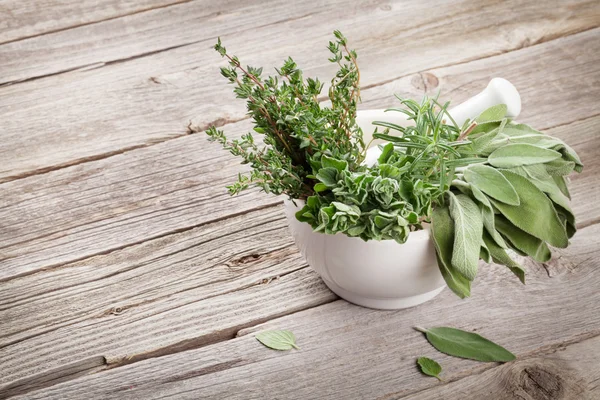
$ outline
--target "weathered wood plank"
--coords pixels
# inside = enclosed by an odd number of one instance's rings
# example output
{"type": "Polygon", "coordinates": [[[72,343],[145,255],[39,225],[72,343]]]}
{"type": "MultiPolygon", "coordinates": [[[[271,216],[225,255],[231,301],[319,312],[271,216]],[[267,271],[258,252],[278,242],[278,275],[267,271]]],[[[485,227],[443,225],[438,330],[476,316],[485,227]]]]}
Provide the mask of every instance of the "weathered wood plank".
{"type": "MultiPolygon", "coordinates": [[[[241,337],[218,344],[145,361],[84,377],[28,394],[27,399],[77,398],[84,395],[106,399],[153,398],[175,397],[179,399],[214,398],[244,399],[281,398],[346,398],[398,398],[440,385],[436,380],[422,376],[415,367],[415,357],[423,355],[435,358],[444,365],[446,378],[451,381],[482,372],[497,365],[453,358],[436,352],[412,326],[449,325],[476,331],[508,348],[520,357],[527,359],[533,354],[543,354],[569,343],[577,342],[600,334],[600,293],[596,289],[600,282],[600,224],[581,230],[574,238],[572,247],[560,252],[560,256],[547,266],[529,265],[528,285],[522,286],[506,268],[497,266],[483,268],[475,284],[472,299],[461,300],[447,290],[427,304],[410,309],[386,312],[357,307],[340,300],[326,305],[276,319],[240,332],[241,337]],[[258,344],[251,333],[274,328],[294,330],[302,350],[286,352],[271,351],[258,344]]],[[[245,298],[239,297],[236,304],[245,309],[245,298]]]]}
{"type": "MultiPolygon", "coordinates": [[[[407,2],[383,4],[368,3],[349,7],[334,3],[308,10],[304,3],[287,4],[273,11],[282,15],[262,25],[259,21],[263,16],[256,7],[244,15],[243,34],[235,32],[240,15],[236,12],[205,16],[211,23],[168,23],[169,17],[163,20],[155,33],[130,38],[120,32],[129,28],[127,21],[114,20],[109,24],[124,24],[119,29],[87,27],[115,37],[105,43],[104,37],[92,34],[95,45],[78,42],[89,36],[83,32],[69,32],[70,39],[33,46],[34,58],[45,54],[52,59],[27,63],[33,65],[46,65],[84,57],[83,66],[108,60],[109,65],[90,71],[78,71],[0,88],[0,117],[3,121],[5,141],[0,151],[4,163],[0,167],[0,179],[10,179],[112,154],[120,151],[185,134],[189,120],[199,126],[241,119],[244,115],[243,104],[224,94],[225,83],[219,79],[216,68],[219,58],[210,47],[214,37],[221,33],[229,48],[249,63],[273,67],[291,52],[308,75],[332,76],[333,68],[326,62],[327,50],[317,45],[329,41],[333,27],[343,29],[359,51],[364,85],[368,86],[425,69],[497,54],[596,26],[595,11],[598,2],[568,3],[556,2],[541,19],[537,3],[524,4],[520,1],[504,2],[493,1],[473,7],[469,2],[449,4],[431,1],[417,6],[407,2]],[[114,43],[136,39],[143,43],[158,43],[160,48],[190,44],[144,57],[138,56],[159,50],[146,48],[127,56],[128,62],[110,62],[136,47],[136,42],[122,47],[114,43]],[[39,49],[61,47],[58,43],[77,48],[74,53],[60,55],[39,49]],[[94,60],[85,60],[88,49],[107,46],[113,56],[101,52],[94,60]],[[184,40],[171,42],[172,37],[182,36],[182,30],[194,32],[198,29],[196,44],[183,34],[184,40]],[[250,30],[246,23],[259,25],[250,30]],[[519,8],[517,16],[510,11],[519,8]]],[[[4,49],[10,53],[0,59],[19,60],[29,59],[20,49],[17,53],[4,49]]],[[[192,3],[180,5],[202,20],[204,13],[192,3]]],[[[61,65],[54,70],[77,67],[61,65]]],[[[9,65],[7,71],[22,70],[9,65]]],[[[588,53],[598,53],[592,47],[588,53]]],[[[145,19],[136,26],[143,26],[145,19]]]]}
{"type": "MultiPolygon", "coordinates": [[[[42,36],[8,45],[0,46],[0,75],[3,82],[15,82],[58,73],[101,63],[108,63],[149,54],[180,46],[185,46],[216,37],[254,30],[258,27],[305,16],[312,26],[328,33],[339,24],[349,25],[346,17],[362,18],[360,14],[366,12],[379,23],[378,31],[362,32],[377,35],[383,34],[389,50],[401,44],[404,53],[416,45],[406,40],[417,32],[424,37],[418,44],[426,48],[435,44],[434,35],[439,40],[448,40],[440,37],[441,30],[457,29],[457,32],[447,32],[448,37],[454,35],[453,39],[463,41],[465,36],[473,39],[471,45],[481,46],[479,54],[469,56],[478,58],[527,46],[600,26],[600,6],[590,0],[551,1],[546,13],[540,13],[534,2],[520,2],[519,14],[512,13],[510,7],[518,3],[483,2],[480,8],[469,8],[465,1],[453,5],[428,1],[417,7],[406,1],[370,2],[349,7],[342,2],[331,0],[308,7],[304,3],[273,1],[267,5],[255,0],[242,3],[226,0],[217,3],[206,0],[196,0],[162,9],[154,10],[42,36]],[[387,25],[398,16],[403,19],[401,30],[383,33],[382,22],[387,25]],[[329,23],[318,26],[317,14],[326,14],[330,19],[329,23]],[[472,30],[459,30],[452,23],[463,23],[468,20],[472,30]],[[494,15],[495,36],[484,21],[494,15]],[[435,20],[443,16],[449,23],[441,24],[435,20]],[[429,13],[423,13],[422,9],[428,9],[429,13]]],[[[437,57],[452,55],[444,49],[437,47],[437,57]]],[[[450,59],[439,65],[442,58],[436,58],[437,66],[456,62],[450,59]]],[[[348,26],[354,37],[358,27],[348,26]]],[[[420,54],[416,62],[431,55],[420,54]]],[[[461,58],[466,54],[453,54],[461,58]]],[[[420,68],[432,67],[431,63],[420,68]]]]}
{"type": "Polygon", "coordinates": [[[294,247],[279,206],[251,213],[152,241],[104,256],[43,273],[39,279],[12,280],[3,286],[0,316],[4,328],[0,340],[0,393],[14,393],[45,382],[68,367],[71,373],[79,367],[89,369],[89,364],[81,364],[81,360],[102,358],[110,366],[201,346],[231,338],[242,327],[331,301],[336,298],[308,268],[294,247]],[[242,300],[243,306],[232,304],[242,300]]]}
{"type": "Polygon", "coordinates": [[[567,400],[571,399],[586,400],[592,400],[600,398],[600,368],[596,368],[600,357],[600,336],[567,346],[558,348],[552,353],[524,359],[492,369],[481,374],[468,377],[461,380],[427,390],[406,398],[414,400],[461,399],[480,399],[489,397],[493,393],[493,400],[519,400],[524,399],[567,400]]]}
{"type": "MultiPolygon", "coordinates": [[[[275,204],[278,200],[251,192],[231,200],[222,188],[232,180],[241,167],[230,163],[231,158],[200,135],[190,135],[185,137],[100,160],[0,185],[0,220],[4,226],[0,256],[0,280],[95,255],[177,230],[204,223],[233,213],[244,212],[255,207],[275,204]]],[[[594,106],[599,87],[595,60],[600,57],[600,41],[595,40],[597,31],[584,33],[519,51],[518,58],[511,53],[471,63],[473,71],[481,71],[485,67],[491,76],[500,74],[507,65],[506,58],[521,66],[519,72],[513,67],[505,77],[520,79],[520,89],[525,92],[524,101],[532,110],[541,109],[545,112],[523,111],[530,114],[522,120],[540,128],[551,127],[588,117],[596,113],[594,106]],[[564,87],[571,87],[578,92],[576,99],[557,90],[549,90],[543,82],[548,79],[564,87]],[[566,46],[581,54],[576,59],[563,63],[564,56],[559,50],[566,46]],[[540,70],[539,59],[547,60],[547,68],[540,70]],[[576,105],[565,108],[565,96],[576,105]]],[[[362,94],[368,107],[385,107],[392,104],[392,93],[396,91],[408,96],[419,96],[420,88],[407,85],[404,77],[397,86],[392,82],[385,89],[378,87],[364,90],[362,94]]],[[[576,149],[582,152],[584,162],[595,160],[598,144],[592,138],[596,125],[582,125],[582,132],[577,132],[583,142],[576,149]]],[[[467,66],[448,68],[455,70],[455,76],[443,69],[434,72],[445,79],[439,81],[438,87],[444,94],[446,82],[467,82],[472,74],[467,66]]],[[[228,133],[238,135],[250,128],[249,120],[227,126],[228,133]]],[[[463,93],[449,85],[458,102],[480,88],[463,93]]],[[[577,201],[588,199],[593,195],[587,184],[596,178],[589,174],[591,180],[580,187],[587,193],[577,201]]],[[[594,201],[585,217],[600,216],[594,201]]],[[[565,133],[568,143],[573,135],[565,133]]],[[[590,120],[590,124],[597,124],[597,120],[590,120]]],[[[480,78],[480,87],[486,83],[480,78]]]]}
{"type": "Polygon", "coordinates": [[[50,0],[23,1],[7,0],[1,0],[0,5],[0,43],[12,42],[27,38],[89,24],[101,21],[120,17],[191,0],[128,0],[124,1],[118,0],[85,0],[74,2],[50,0]]]}

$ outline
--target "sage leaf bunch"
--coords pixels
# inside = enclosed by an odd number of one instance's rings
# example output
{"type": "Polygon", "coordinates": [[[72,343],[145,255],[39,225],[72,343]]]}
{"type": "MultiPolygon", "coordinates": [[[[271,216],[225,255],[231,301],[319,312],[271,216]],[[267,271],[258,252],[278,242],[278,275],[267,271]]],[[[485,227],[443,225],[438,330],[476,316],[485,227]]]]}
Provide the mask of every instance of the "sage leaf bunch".
{"type": "Polygon", "coordinates": [[[569,203],[568,175],[584,169],[578,154],[564,142],[508,118],[506,104],[497,104],[459,127],[448,111],[450,103],[426,96],[420,101],[398,97],[399,105],[385,111],[404,114],[411,123],[403,126],[385,121],[374,122],[373,138],[383,140],[380,157],[373,166],[364,163],[368,146],[356,121],[357,106],[360,101],[360,75],[357,52],[349,48],[347,39],[341,32],[336,31],[328,45],[329,59],[338,69],[327,87],[318,78],[306,77],[292,58],[287,58],[272,76],[265,76],[261,67],[245,66],[218,41],[214,49],[227,61],[220,74],[233,86],[235,95],[246,101],[248,113],[254,122],[254,131],[230,140],[222,130],[211,127],[206,134],[251,167],[249,172],[240,174],[236,182],[228,187],[232,195],[254,186],[274,195],[286,195],[300,206],[295,218],[323,234],[343,234],[365,240],[393,240],[400,244],[405,243],[411,232],[430,227],[440,271],[450,289],[461,298],[470,296],[471,283],[477,276],[480,260],[504,265],[524,284],[526,272],[516,260],[516,254],[544,262],[551,258],[551,247],[565,248],[576,231],[575,217],[569,203]],[[329,101],[322,102],[324,90],[329,101]]]}
{"type": "Polygon", "coordinates": [[[254,336],[256,339],[265,346],[272,349],[282,351],[294,349],[300,349],[296,344],[296,340],[295,336],[291,331],[285,330],[271,330],[260,332],[254,336]]]}

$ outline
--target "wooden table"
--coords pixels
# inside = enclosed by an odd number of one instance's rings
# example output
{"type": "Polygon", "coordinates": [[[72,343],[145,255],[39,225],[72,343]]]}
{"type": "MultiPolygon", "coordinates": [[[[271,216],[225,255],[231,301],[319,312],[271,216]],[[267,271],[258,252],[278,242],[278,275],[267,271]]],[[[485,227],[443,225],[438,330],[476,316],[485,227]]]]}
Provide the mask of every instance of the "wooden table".
{"type": "Polygon", "coordinates": [[[597,0],[507,1],[333,1],[309,3],[284,1],[134,0],[27,1],[1,0],[0,15],[0,398],[55,399],[582,399],[600,399],[600,167],[600,4],[597,0]],[[288,232],[279,199],[252,190],[233,198],[224,189],[244,167],[201,133],[210,125],[222,126],[233,137],[251,129],[242,101],[236,100],[217,70],[224,63],[211,48],[218,35],[242,61],[270,69],[291,54],[309,75],[328,80],[335,69],[327,62],[326,44],[335,28],[343,31],[358,52],[362,75],[362,108],[383,108],[394,104],[393,93],[418,98],[426,92],[459,102],[483,89],[491,77],[504,76],[516,85],[524,99],[521,120],[565,140],[579,152],[587,168],[572,178],[573,205],[580,229],[568,249],[557,251],[551,263],[527,263],[527,286],[523,286],[504,268],[483,264],[470,299],[460,300],[448,290],[425,305],[388,313],[351,305],[332,294],[300,257],[288,232]],[[448,357],[435,351],[412,326],[448,325],[476,331],[514,351],[518,360],[507,364],[481,363],[448,357]],[[253,334],[264,329],[291,329],[297,337],[300,351],[276,352],[259,345],[253,334]],[[421,375],[414,364],[418,356],[430,356],[443,364],[444,383],[421,375]]]}

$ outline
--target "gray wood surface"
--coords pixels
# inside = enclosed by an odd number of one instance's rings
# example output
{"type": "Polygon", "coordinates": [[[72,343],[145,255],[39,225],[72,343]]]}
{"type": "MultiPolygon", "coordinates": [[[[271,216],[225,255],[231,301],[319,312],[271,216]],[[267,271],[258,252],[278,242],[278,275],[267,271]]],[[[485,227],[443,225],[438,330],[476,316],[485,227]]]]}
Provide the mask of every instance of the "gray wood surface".
{"type": "MultiPolygon", "coordinates": [[[[189,123],[204,128],[213,123],[221,124],[242,119],[245,115],[244,104],[225,95],[229,90],[216,71],[220,57],[210,48],[219,34],[230,48],[247,63],[261,65],[271,69],[291,53],[309,76],[331,77],[335,68],[327,62],[326,44],[334,27],[343,30],[361,52],[362,84],[367,87],[432,68],[470,61],[541,43],[558,37],[592,29],[600,18],[597,1],[558,3],[539,14],[538,6],[515,0],[508,2],[489,1],[473,7],[469,1],[447,3],[430,0],[416,7],[410,2],[386,3],[368,2],[350,7],[336,5],[308,7],[302,2],[289,2],[274,8],[262,6],[240,11],[230,2],[224,4],[236,12],[215,16],[200,3],[194,2],[177,6],[187,9],[184,16],[201,14],[193,22],[165,19],[171,23],[152,34],[143,33],[139,40],[151,42],[156,47],[137,49],[138,44],[111,45],[115,54],[95,54],[94,47],[106,45],[106,36],[119,32],[112,42],[119,42],[132,27],[126,20],[121,28],[91,26],[92,32],[69,32],[70,37],[42,44],[34,51],[20,43],[18,47],[30,52],[6,49],[7,55],[0,58],[19,63],[0,69],[0,82],[13,71],[26,71],[39,65],[44,72],[29,72],[4,82],[51,74],[75,68],[82,69],[4,87],[0,99],[0,118],[3,122],[7,140],[0,153],[5,162],[0,165],[0,181],[29,175],[111,155],[186,134],[189,123]],[[161,32],[175,29],[174,35],[181,37],[179,29],[197,33],[188,45],[161,32]],[[254,28],[236,32],[241,14],[254,28]],[[74,41],[74,52],[64,52],[59,49],[74,41]],[[49,70],[44,66],[59,62],[59,66],[49,70]],[[82,64],[72,65],[82,57],[82,64]],[[398,53],[390,57],[390,49],[398,53]],[[223,18],[225,26],[218,25],[223,18]]],[[[177,8],[170,7],[137,16],[133,26],[151,32],[156,20],[177,8]]],[[[584,54],[588,57],[597,57],[598,50],[590,49],[584,54]]]]}
{"type": "Polygon", "coordinates": [[[0,0],[0,359],[0,398],[112,399],[196,398],[303,398],[391,399],[400,398],[597,399],[599,368],[588,368],[600,355],[598,307],[600,232],[599,178],[600,3],[590,0],[505,2],[371,1],[350,4],[336,0],[318,2],[173,0],[35,1],[0,0]],[[333,29],[341,29],[358,51],[363,80],[362,109],[387,107],[394,104],[393,93],[413,97],[436,93],[457,103],[481,90],[493,76],[504,76],[516,85],[524,99],[521,120],[567,141],[583,157],[585,173],[572,176],[573,207],[580,230],[569,249],[558,251],[547,264],[527,263],[528,284],[524,287],[502,267],[483,265],[471,298],[462,302],[447,290],[431,302],[405,311],[383,312],[356,307],[336,298],[302,259],[289,236],[279,199],[253,190],[232,199],[224,189],[244,167],[200,133],[214,123],[235,137],[251,129],[242,102],[236,101],[217,71],[222,62],[210,47],[218,36],[246,62],[271,68],[291,54],[309,75],[325,78],[333,73],[324,47],[333,29]],[[477,331],[515,351],[519,359],[504,365],[476,363],[444,356],[432,349],[413,325],[449,325],[477,331]],[[253,337],[255,331],[286,327],[296,332],[302,350],[280,353],[263,348],[253,337]],[[414,359],[422,354],[436,359],[444,365],[444,383],[419,375],[414,359]]]}
{"type": "Polygon", "coordinates": [[[600,292],[596,289],[600,283],[600,225],[596,224],[577,233],[570,248],[562,251],[554,261],[546,266],[528,264],[528,285],[523,285],[503,266],[486,266],[476,280],[472,298],[462,301],[447,290],[430,302],[410,309],[397,311],[378,311],[352,305],[342,300],[286,316],[239,332],[238,338],[211,346],[144,361],[105,372],[76,379],[29,395],[30,399],[77,398],[84,395],[106,399],[174,398],[181,399],[214,398],[242,399],[287,398],[310,399],[363,399],[400,398],[441,385],[436,379],[421,376],[415,365],[417,356],[428,356],[436,359],[445,367],[444,378],[453,382],[499,368],[497,363],[482,363],[445,356],[432,348],[414,326],[452,326],[477,332],[507,347],[517,355],[519,362],[533,357],[542,358],[567,345],[600,335],[600,292]],[[276,352],[265,348],[256,341],[254,333],[268,329],[291,329],[296,335],[300,351],[276,352]]]}

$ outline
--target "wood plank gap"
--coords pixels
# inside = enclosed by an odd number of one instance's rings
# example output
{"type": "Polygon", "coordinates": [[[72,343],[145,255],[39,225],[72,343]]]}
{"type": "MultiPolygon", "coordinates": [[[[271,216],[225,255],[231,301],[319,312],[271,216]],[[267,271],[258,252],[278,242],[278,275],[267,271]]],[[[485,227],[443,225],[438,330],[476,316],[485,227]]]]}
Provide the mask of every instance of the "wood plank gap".
{"type": "Polygon", "coordinates": [[[0,399],[5,399],[9,397],[52,386],[56,384],[68,381],[87,374],[101,371],[106,369],[106,360],[103,356],[87,357],[82,360],[71,363],[49,371],[33,375],[16,381],[4,387],[2,392],[0,392],[0,399]]]}
{"type": "MultiPolygon", "coordinates": [[[[119,64],[143,58],[197,44],[209,41],[214,41],[218,38],[216,36],[184,43],[176,45],[141,53],[127,57],[103,62],[88,64],[82,66],[70,68],[54,72],[12,81],[0,82],[0,88],[20,83],[28,82],[72,72],[83,70],[101,68],[107,66],[119,64]]],[[[296,17],[292,17],[280,20],[233,32],[228,32],[225,34],[242,34],[246,32],[264,28],[271,26],[298,20],[313,16],[317,12],[311,12],[296,17]]]]}
{"type": "Polygon", "coordinates": [[[55,264],[36,270],[29,271],[6,278],[0,278],[0,283],[9,281],[21,277],[40,272],[59,269],[67,265],[85,260],[97,256],[102,256],[110,254],[114,252],[122,250],[132,246],[138,245],[148,241],[165,237],[171,235],[188,231],[209,224],[222,221],[231,218],[246,214],[248,213],[278,206],[283,202],[281,200],[277,200],[276,202],[263,205],[237,212],[229,214],[197,224],[179,228],[157,235],[148,237],[138,241],[129,243],[92,254],[72,260],[55,264]]]}
{"type": "Polygon", "coordinates": [[[73,166],[105,159],[139,149],[149,147],[186,136],[205,131],[211,127],[219,128],[223,126],[240,122],[249,118],[248,115],[238,119],[230,119],[220,118],[198,127],[192,126],[191,122],[187,124],[186,132],[154,139],[149,142],[137,145],[126,147],[118,150],[80,158],[66,162],[47,167],[36,169],[18,174],[0,178],[0,184],[14,181],[59,170],[73,166]]]}
{"type": "MultiPolygon", "coordinates": [[[[526,40],[519,46],[512,49],[502,51],[481,57],[473,57],[459,62],[444,64],[439,66],[435,66],[415,73],[411,73],[402,75],[379,82],[361,87],[361,90],[364,90],[385,85],[386,84],[418,74],[423,80],[422,74],[430,70],[448,68],[470,63],[495,57],[510,53],[515,52],[534,47],[547,43],[565,38],[589,31],[595,30],[600,28],[600,26],[595,26],[597,27],[574,30],[564,35],[548,35],[537,41],[533,42],[526,40]]],[[[426,90],[426,82],[423,82],[426,90]]]]}
{"type": "Polygon", "coordinates": [[[49,30],[45,32],[21,37],[14,39],[8,40],[0,43],[2,45],[13,43],[33,38],[55,33],[66,31],[77,28],[96,24],[125,17],[143,13],[154,10],[162,9],[187,3],[194,1],[195,0],[178,0],[173,3],[150,7],[149,7],[132,12],[99,20],[78,24],[73,25],[57,29],[49,30]]]}

